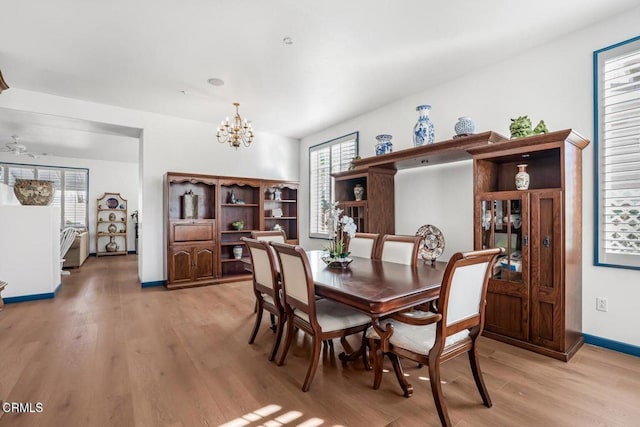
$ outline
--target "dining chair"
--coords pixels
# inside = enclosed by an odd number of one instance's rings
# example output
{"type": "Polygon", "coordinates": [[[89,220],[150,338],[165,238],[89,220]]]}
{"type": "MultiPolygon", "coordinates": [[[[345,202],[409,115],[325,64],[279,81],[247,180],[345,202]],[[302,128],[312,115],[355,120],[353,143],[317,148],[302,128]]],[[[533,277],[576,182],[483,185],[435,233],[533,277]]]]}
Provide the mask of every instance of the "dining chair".
{"type": "Polygon", "coordinates": [[[391,262],[414,266],[417,265],[419,248],[423,236],[395,235],[390,235],[388,234],[383,236],[380,246],[380,253],[379,258],[383,261],[391,262]]]}
{"type": "Polygon", "coordinates": [[[375,233],[368,233],[356,232],[354,236],[348,240],[348,250],[351,256],[366,258],[373,258],[376,253],[379,234],[375,233]]]}
{"type": "Polygon", "coordinates": [[[441,423],[445,426],[451,425],[442,391],[440,369],[441,364],[462,354],[467,353],[475,383],[485,406],[491,407],[492,403],[481,372],[478,355],[477,344],[484,326],[486,299],[488,280],[497,256],[505,251],[499,248],[463,253],[459,252],[452,255],[445,270],[439,296],[440,303],[434,316],[419,318],[407,313],[397,313],[383,321],[387,334],[381,331],[383,339],[376,333],[369,334],[370,358],[373,365],[374,375],[373,389],[379,389],[382,377],[382,363],[385,354],[391,360],[396,376],[404,392],[405,397],[410,397],[414,390],[406,380],[399,358],[405,358],[428,366],[431,389],[441,423]]]}
{"type": "Polygon", "coordinates": [[[277,230],[259,231],[255,231],[251,231],[251,237],[254,239],[264,241],[275,241],[281,243],[286,243],[286,235],[284,230],[277,230]]]}
{"type": "MultiPolygon", "coordinates": [[[[363,332],[363,345],[364,343],[364,332],[370,324],[370,317],[343,304],[331,300],[327,298],[316,300],[315,295],[315,286],[308,258],[303,248],[297,245],[293,245],[270,242],[275,249],[281,265],[281,275],[287,321],[287,329],[284,347],[277,365],[283,365],[294,337],[296,326],[312,337],[312,355],[302,389],[308,392],[319,363],[321,346],[323,341],[363,332]]],[[[367,366],[366,356],[363,354],[363,360],[367,366]]]]}
{"type": "Polygon", "coordinates": [[[253,343],[259,330],[263,314],[263,310],[270,312],[272,317],[272,325],[274,322],[274,318],[277,318],[276,329],[275,327],[276,337],[268,360],[274,360],[282,337],[286,320],[286,315],[282,301],[280,289],[275,268],[275,257],[271,248],[268,242],[242,237],[241,239],[248,248],[252,265],[252,269],[253,288],[256,299],[256,320],[249,340],[249,344],[253,343]]]}

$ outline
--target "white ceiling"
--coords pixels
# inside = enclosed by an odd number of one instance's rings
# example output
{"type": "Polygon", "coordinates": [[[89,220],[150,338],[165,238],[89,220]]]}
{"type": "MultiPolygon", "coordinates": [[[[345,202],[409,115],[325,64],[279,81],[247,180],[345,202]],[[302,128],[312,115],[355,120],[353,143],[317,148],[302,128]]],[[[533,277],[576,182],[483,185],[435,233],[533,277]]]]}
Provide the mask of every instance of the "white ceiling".
{"type": "MultiPolygon", "coordinates": [[[[302,0],[128,0],[93,1],[83,0],[3,0],[0,18],[0,69],[11,87],[216,123],[233,112],[232,102],[241,102],[240,114],[252,121],[255,131],[300,138],[360,114],[526,50],[638,6],[638,0],[543,0],[531,1],[501,0],[405,0],[401,1],[343,0],[306,1],[302,0]],[[225,80],[225,86],[213,87],[206,81],[213,76],[225,80]],[[291,46],[283,43],[284,36],[293,38],[291,46]]],[[[128,130],[102,129],[98,123],[84,128],[75,121],[23,113],[9,114],[7,109],[0,110],[0,147],[10,140],[10,135],[17,132],[30,151],[64,152],[55,143],[72,145],[110,137],[113,131],[129,139],[128,130]],[[64,137],[65,128],[75,135],[64,137]]]]}

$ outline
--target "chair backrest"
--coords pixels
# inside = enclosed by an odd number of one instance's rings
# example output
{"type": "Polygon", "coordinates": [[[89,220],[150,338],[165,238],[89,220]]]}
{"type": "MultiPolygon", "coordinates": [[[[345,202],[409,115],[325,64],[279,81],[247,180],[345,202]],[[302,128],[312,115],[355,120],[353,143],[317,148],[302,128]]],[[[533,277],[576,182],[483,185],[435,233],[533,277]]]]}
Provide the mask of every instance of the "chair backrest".
{"type": "Polygon", "coordinates": [[[382,237],[380,253],[380,260],[385,261],[414,266],[417,264],[419,248],[422,236],[388,235],[382,237]]]}
{"type": "Polygon", "coordinates": [[[353,237],[349,239],[348,250],[351,256],[366,258],[373,258],[377,250],[377,245],[379,234],[375,233],[365,233],[357,232],[353,237]]]}
{"type": "MultiPolygon", "coordinates": [[[[252,231],[251,234],[252,238],[258,240],[268,242],[266,243],[273,242],[282,243],[286,243],[286,235],[284,230],[274,230],[270,231],[252,231]]],[[[278,260],[275,251],[273,247],[269,246],[273,253],[275,262],[275,267],[278,272],[280,271],[279,261],[278,260]]]]}
{"type": "Polygon", "coordinates": [[[252,231],[251,236],[253,239],[270,242],[270,241],[274,241],[280,243],[286,243],[286,235],[284,230],[273,230],[271,231],[252,231]]]}
{"type": "Polygon", "coordinates": [[[275,269],[276,261],[272,249],[267,241],[261,241],[254,239],[250,239],[246,237],[240,238],[248,248],[252,264],[253,286],[257,292],[270,295],[278,306],[283,306],[280,298],[280,294],[277,279],[277,273],[275,269]]]}
{"type": "Polygon", "coordinates": [[[303,248],[297,245],[292,245],[273,242],[269,243],[276,251],[280,265],[281,282],[285,301],[285,305],[295,310],[294,314],[304,319],[313,324],[317,323],[316,319],[315,304],[315,288],[312,273],[310,267],[308,258],[303,248]]]}
{"type": "Polygon", "coordinates": [[[62,230],[61,234],[60,243],[60,257],[62,260],[72,245],[74,240],[78,233],[76,229],[72,227],[67,227],[62,230]]]}
{"type": "Polygon", "coordinates": [[[505,251],[501,248],[490,249],[463,253],[459,252],[452,255],[446,268],[441,286],[438,304],[438,312],[443,316],[437,326],[437,336],[446,337],[457,333],[463,330],[477,328],[471,332],[476,336],[481,332],[484,324],[484,315],[488,282],[496,257],[505,251]]]}

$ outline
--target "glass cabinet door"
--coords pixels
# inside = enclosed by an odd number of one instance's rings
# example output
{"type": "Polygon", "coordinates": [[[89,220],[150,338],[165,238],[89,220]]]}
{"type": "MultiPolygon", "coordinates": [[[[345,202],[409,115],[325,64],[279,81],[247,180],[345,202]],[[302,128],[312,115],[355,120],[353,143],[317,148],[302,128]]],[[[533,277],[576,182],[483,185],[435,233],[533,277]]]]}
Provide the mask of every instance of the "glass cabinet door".
{"type": "Polygon", "coordinates": [[[494,195],[490,198],[481,200],[481,235],[482,249],[500,247],[504,249],[504,255],[499,258],[494,267],[492,278],[517,283],[527,282],[523,277],[523,271],[526,272],[528,251],[528,224],[526,208],[526,195],[510,193],[503,195],[494,195]]]}

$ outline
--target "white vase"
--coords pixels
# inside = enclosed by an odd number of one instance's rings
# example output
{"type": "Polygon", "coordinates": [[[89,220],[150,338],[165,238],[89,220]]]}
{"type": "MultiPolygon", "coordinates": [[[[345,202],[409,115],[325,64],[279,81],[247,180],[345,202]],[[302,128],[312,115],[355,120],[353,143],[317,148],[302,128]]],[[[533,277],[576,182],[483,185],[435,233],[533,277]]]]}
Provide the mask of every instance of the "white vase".
{"type": "Polygon", "coordinates": [[[515,175],[515,179],[516,189],[521,190],[526,190],[529,188],[530,178],[529,174],[526,172],[527,164],[521,164],[517,165],[519,172],[515,175]]]}
{"type": "Polygon", "coordinates": [[[418,120],[413,129],[413,138],[414,146],[421,146],[427,144],[433,144],[435,141],[435,131],[433,122],[430,119],[429,114],[431,109],[431,105],[420,105],[416,107],[419,115],[418,120]]]}
{"type": "Polygon", "coordinates": [[[470,117],[464,116],[463,117],[459,117],[454,129],[456,133],[456,136],[465,136],[473,134],[475,131],[475,123],[470,117]]]}
{"type": "Polygon", "coordinates": [[[393,152],[392,139],[392,135],[385,134],[381,134],[376,136],[377,143],[375,146],[375,155],[382,155],[393,152]]]}
{"type": "Polygon", "coordinates": [[[233,249],[233,255],[235,259],[241,259],[242,257],[243,251],[243,247],[241,246],[234,246],[233,249]]]}
{"type": "Polygon", "coordinates": [[[353,190],[354,192],[355,200],[357,201],[361,201],[364,193],[364,187],[360,184],[356,184],[353,190]]]}

